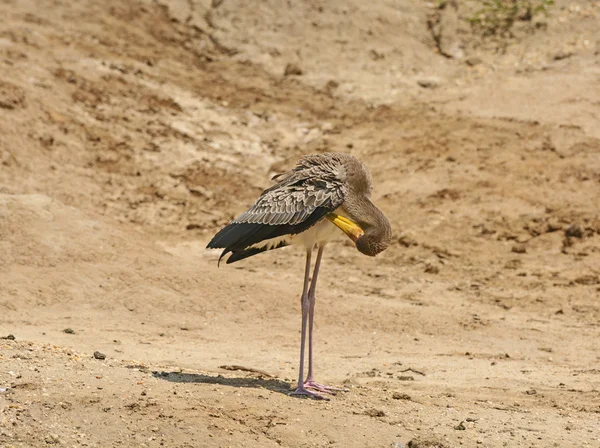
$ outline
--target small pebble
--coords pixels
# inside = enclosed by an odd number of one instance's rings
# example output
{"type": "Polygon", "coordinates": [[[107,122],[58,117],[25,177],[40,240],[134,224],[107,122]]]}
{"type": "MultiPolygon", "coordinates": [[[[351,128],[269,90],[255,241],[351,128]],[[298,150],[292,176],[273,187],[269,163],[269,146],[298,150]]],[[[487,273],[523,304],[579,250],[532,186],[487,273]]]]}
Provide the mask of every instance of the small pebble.
{"type": "Polygon", "coordinates": [[[425,77],[427,78],[422,78],[418,80],[417,79],[417,84],[422,87],[425,88],[436,88],[440,86],[441,84],[441,79],[437,77],[425,77]]]}
{"type": "Polygon", "coordinates": [[[453,429],[458,430],[465,430],[467,429],[466,426],[465,427],[462,421],[457,425],[453,427],[455,428],[453,429]]]}
{"type": "Polygon", "coordinates": [[[554,56],[553,59],[557,61],[560,60],[566,59],[574,55],[575,53],[571,51],[565,51],[561,50],[554,54],[554,56]]]}
{"type": "Polygon", "coordinates": [[[521,254],[526,253],[526,246],[523,244],[517,244],[512,247],[512,252],[521,254]]]}
{"type": "Polygon", "coordinates": [[[583,231],[580,226],[576,224],[573,224],[567,228],[565,232],[565,236],[568,237],[582,238],[583,236],[583,231]]]}
{"type": "Polygon", "coordinates": [[[398,243],[405,247],[417,246],[418,245],[417,241],[413,238],[407,235],[403,235],[398,238],[398,243]]]}
{"type": "Polygon", "coordinates": [[[366,411],[365,410],[365,414],[371,417],[383,417],[386,415],[384,411],[382,410],[375,409],[371,409],[366,411]]]}
{"type": "Polygon", "coordinates": [[[45,438],[45,443],[48,444],[60,444],[61,442],[60,438],[56,435],[55,434],[51,434],[45,438]]]}
{"type": "Polygon", "coordinates": [[[474,56],[472,56],[465,59],[465,63],[470,66],[474,66],[478,65],[482,63],[482,59],[478,57],[474,56]]]}
{"type": "Polygon", "coordinates": [[[440,272],[439,267],[434,265],[428,264],[425,268],[424,272],[426,273],[437,274],[440,272]]]}
{"type": "Polygon", "coordinates": [[[94,358],[97,359],[102,360],[106,359],[106,355],[98,351],[95,351],[93,355],[94,358]]]}
{"type": "Polygon", "coordinates": [[[284,72],[284,76],[293,76],[291,75],[299,76],[303,74],[303,72],[301,68],[297,65],[292,63],[290,63],[286,65],[284,72]]]}

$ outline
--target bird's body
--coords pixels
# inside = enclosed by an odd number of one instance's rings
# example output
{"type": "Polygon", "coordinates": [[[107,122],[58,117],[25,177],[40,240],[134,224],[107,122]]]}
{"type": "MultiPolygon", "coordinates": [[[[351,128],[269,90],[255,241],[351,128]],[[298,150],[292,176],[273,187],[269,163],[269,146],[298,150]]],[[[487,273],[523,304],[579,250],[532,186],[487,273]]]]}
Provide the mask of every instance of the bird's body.
{"type": "MultiPolygon", "coordinates": [[[[326,219],[322,219],[311,227],[300,233],[286,235],[262,241],[251,246],[253,248],[269,250],[287,245],[303,247],[307,250],[311,249],[316,245],[325,244],[332,240],[339,235],[339,229],[330,221],[326,219]]],[[[343,211],[339,208],[334,211],[334,213],[342,215],[343,211]]]]}
{"type": "Polygon", "coordinates": [[[373,256],[385,249],[391,240],[391,227],[385,215],[371,202],[372,180],[367,168],[354,156],[338,153],[326,153],[307,156],[301,159],[293,169],[273,178],[277,183],[264,191],[254,205],[217,233],[207,247],[224,249],[219,260],[229,254],[227,264],[267,251],[289,245],[297,245],[305,248],[307,255],[302,306],[303,315],[300,372],[299,385],[294,394],[323,398],[307,389],[307,387],[329,393],[332,389],[314,382],[312,371],[312,333],[316,284],[324,246],[342,230],[354,241],[358,250],[367,255],[373,256]],[[303,381],[304,346],[307,318],[309,327],[309,364],[308,379],[303,381]],[[310,264],[312,252],[315,246],[318,250],[312,281],[310,281],[310,264]]]}
{"type": "MultiPolygon", "coordinates": [[[[336,237],[340,235],[339,229],[330,221],[327,219],[322,219],[309,229],[299,234],[291,235],[289,240],[291,245],[303,247],[307,250],[311,250],[316,245],[325,245],[336,237]]],[[[336,213],[340,215],[343,213],[339,207],[332,213],[336,213]]]]}

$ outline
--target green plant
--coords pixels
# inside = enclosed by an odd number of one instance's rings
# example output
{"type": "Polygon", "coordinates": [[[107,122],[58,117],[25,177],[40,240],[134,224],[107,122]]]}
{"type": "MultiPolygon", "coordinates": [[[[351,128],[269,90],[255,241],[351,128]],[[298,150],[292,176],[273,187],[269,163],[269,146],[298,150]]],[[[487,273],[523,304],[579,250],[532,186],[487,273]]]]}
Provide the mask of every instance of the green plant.
{"type": "Polygon", "coordinates": [[[518,21],[530,21],[537,15],[541,13],[546,14],[549,7],[554,4],[554,0],[478,0],[481,6],[469,20],[474,29],[486,36],[490,35],[503,36],[510,36],[513,25],[518,21]]]}

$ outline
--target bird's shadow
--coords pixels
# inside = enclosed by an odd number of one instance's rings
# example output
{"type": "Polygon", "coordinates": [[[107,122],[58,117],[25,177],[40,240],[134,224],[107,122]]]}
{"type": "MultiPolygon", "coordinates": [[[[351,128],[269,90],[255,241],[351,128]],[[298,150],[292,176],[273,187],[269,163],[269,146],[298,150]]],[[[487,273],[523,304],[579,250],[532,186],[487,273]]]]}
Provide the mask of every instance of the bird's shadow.
{"type": "Polygon", "coordinates": [[[176,383],[193,383],[216,384],[240,388],[261,388],[288,395],[292,390],[288,383],[274,378],[265,379],[263,378],[241,377],[229,378],[219,374],[213,375],[199,374],[178,372],[156,371],[151,374],[156,378],[176,383]]]}

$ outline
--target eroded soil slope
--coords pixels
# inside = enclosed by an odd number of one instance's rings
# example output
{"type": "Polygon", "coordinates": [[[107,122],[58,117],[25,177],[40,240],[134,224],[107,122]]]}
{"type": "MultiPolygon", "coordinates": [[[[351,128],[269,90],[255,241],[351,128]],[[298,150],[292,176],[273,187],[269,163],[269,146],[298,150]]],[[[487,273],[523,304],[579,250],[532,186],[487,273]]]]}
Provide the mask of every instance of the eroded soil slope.
{"type": "Polygon", "coordinates": [[[419,1],[371,2],[262,2],[254,7],[238,1],[78,2],[24,0],[0,3],[0,317],[0,397],[0,446],[252,446],[402,446],[589,446],[600,445],[600,304],[600,174],[599,4],[593,1],[557,2],[548,13],[515,25],[513,36],[483,37],[464,23],[473,14],[474,1],[438,6],[419,1]],[[297,372],[300,318],[298,299],[304,266],[303,251],[287,248],[217,269],[217,254],[203,248],[215,231],[252,202],[274,174],[290,167],[303,153],[341,151],[359,156],[371,169],[375,184],[374,200],[391,219],[396,237],[390,249],[373,259],[362,256],[342,236],[327,248],[317,296],[317,379],[349,388],[326,403],[288,397],[297,372]]]}

